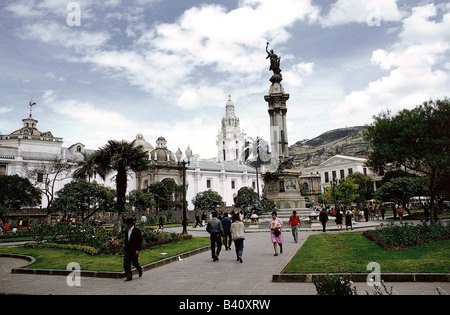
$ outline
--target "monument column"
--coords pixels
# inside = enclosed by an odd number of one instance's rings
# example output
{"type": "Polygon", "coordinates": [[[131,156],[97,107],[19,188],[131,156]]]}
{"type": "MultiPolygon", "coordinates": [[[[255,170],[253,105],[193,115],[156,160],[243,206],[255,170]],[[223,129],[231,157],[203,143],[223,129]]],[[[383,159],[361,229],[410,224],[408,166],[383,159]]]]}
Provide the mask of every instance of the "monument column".
{"type": "Polygon", "coordinates": [[[286,93],[281,83],[283,79],[281,74],[280,63],[281,58],[276,55],[273,50],[268,50],[269,43],[267,43],[266,50],[268,54],[267,59],[270,59],[270,70],[274,73],[270,80],[272,84],[269,89],[269,94],[263,97],[268,104],[268,111],[270,119],[271,153],[271,161],[269,171],[264,175],[265,191],[268,199],[281,209],[298,209],[305,208],[305,198],[301,195],[300,190],[299,177],[301,173],[293,164],[292,160],[289,156],[288,138],[287,129],[287,109],[286,102],[290,99],[290,94],[286,93]]]}
{"type": "Polygon", "coordinates": [[[269,94],[265,96],[265,99],[268,104],[268,111],[270,118],[271,150],[281,160],[289,158],[288,146],[287,129],[286,117],[287,111],[286,103],[290,96],[286,93],[284,93],[284,89],[280,83],[275,83],[270,87],[269,94]]]}

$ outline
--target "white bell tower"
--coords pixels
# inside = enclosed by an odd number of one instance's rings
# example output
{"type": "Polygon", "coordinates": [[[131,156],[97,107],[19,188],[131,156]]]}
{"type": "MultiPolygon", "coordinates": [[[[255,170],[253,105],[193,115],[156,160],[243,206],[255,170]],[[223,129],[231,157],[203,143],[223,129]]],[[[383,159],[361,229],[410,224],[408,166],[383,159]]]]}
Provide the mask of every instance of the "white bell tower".
{"type": "Polygon", "coordinates": [[[240,127],[240,123],[239,118],[235,116],[235,106],[231,99],[229,95],[229,99],[226,105],[226,111],[225,115],[222,119],[221,130],[220,128],[216,143],[218,148],[218,159],[226,161],[232,161],[240,163],[244,162],[244,156],[243,156],[245,144],[245,135],[240,127]]]}

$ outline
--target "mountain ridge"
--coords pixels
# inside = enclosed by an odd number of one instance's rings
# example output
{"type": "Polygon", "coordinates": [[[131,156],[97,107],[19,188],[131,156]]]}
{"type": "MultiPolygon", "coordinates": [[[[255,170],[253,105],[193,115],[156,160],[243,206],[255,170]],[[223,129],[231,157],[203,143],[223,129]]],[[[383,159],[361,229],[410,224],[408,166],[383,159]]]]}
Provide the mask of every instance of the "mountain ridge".
{"type": "Polygon", "coordinates": [[[308,139],[302,140],[289,147],[289,152],[291,157],[294,157],[294,165],[300,168],[305,168],[317,166],[328,159],[337,154],[358,157],[366,158],[369,150],[369,143],[363,139],[363,133],[366,128],[365,126],[355,126],[353,127],[348,127],[331,130],[323,133],[317,137],[309,140],[308,139]]]}

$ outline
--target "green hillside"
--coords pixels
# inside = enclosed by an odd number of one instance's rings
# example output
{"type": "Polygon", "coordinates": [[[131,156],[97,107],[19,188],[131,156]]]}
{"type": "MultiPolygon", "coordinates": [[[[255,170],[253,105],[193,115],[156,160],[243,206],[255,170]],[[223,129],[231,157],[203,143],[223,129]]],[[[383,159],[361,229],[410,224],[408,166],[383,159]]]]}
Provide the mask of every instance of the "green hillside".
{"type": "Polygon", "coordinates": [[[293,145],[289,148],[290,156],[294,158],[294,165],[301,167],[307,167],[316,166],[337,154],[358,157],[367,157],[369,146],[367,142],[362,138],[362,133],[365,128],[364,126],[358,126],[354,127],[342,128],[327,132],[313,139],[300,141],[293,145]]]}

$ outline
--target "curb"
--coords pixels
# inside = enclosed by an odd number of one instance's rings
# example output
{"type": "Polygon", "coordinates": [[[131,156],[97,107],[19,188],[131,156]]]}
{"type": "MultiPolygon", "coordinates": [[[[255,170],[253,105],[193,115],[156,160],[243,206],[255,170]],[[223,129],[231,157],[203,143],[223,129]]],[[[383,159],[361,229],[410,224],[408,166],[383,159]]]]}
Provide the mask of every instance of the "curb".
{"type": "MultiPolygon", "coordinates": [[[[382,273],[381,276],[382,281],[387,282],[450,282],[450,274],[446,273],[382,273]]],[[[272,277],[272,282],[281,283],[311,283],[329,275],[328,273],[319,273],[315,274],[274,274],[272,277]]],[[[341,273],[340,272],[332,275],[343,276],[344,278],[354,282],[367,282],[368,277],[372,278],[373,274],[363,274],[341,273]]]]}
{"type": "MultiPolygon", "coordinates": [[[[11,274],[23,274],[42,275],[46,275],[67,276],[74,272],[73,270],[38,269],[23,268],[32,264],[36,261],[35,257],[15,254],[4,254],[0,253],[0,257],[22,259],[26,260],[30,263],[20,268],[15,268],[11,270],[11,274]]],[[[179,260],[179,257],[183,259],[206,251],[210,250],[211,246],[210,245],[188,252],[184,253],[148,264],[142,266],[143,271],[147,271],[179,260]]],[[[80,270],[80,277],[103,278],[116,279],[120,279],[126,277],[124,272],[91,271],[80,270]]],[[[139,272],[134,268],[132,270],[132,274],[135,275],[139,272]]]]}

